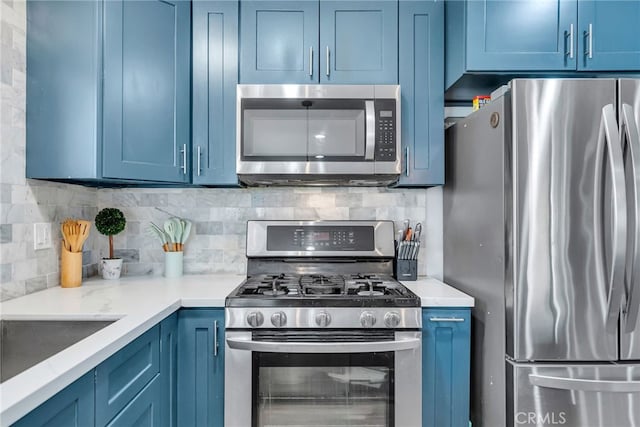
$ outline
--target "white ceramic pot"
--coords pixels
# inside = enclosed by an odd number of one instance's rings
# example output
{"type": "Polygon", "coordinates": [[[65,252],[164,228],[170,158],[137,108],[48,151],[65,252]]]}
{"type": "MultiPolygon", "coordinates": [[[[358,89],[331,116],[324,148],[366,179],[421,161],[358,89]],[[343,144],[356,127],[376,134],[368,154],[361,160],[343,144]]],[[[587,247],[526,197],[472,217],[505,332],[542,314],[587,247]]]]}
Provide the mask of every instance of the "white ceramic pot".
{"type": "Polygon", "coordinates": [[[121,273],[123,260],[120,258],[111,259],[107,259],[103,258],[101,261],[102,276],[104,280],[105,279],[110,280],[119,279],[121,273]]]}

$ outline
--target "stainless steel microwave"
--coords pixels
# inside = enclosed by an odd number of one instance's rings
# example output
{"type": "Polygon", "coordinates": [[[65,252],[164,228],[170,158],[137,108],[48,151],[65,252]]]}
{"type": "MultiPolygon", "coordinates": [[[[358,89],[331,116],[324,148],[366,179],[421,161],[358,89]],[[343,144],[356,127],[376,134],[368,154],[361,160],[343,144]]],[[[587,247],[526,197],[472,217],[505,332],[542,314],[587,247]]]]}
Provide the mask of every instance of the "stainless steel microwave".
{"type": "Polygon", "coordinates": [[[237,170],[240,181],[250,185],[302,185],[306,184],[325,185],[388,185],[397,181],[401,172],[400,157],[400,87],[396,85],[238,85],[237,96],[237,170]]]}

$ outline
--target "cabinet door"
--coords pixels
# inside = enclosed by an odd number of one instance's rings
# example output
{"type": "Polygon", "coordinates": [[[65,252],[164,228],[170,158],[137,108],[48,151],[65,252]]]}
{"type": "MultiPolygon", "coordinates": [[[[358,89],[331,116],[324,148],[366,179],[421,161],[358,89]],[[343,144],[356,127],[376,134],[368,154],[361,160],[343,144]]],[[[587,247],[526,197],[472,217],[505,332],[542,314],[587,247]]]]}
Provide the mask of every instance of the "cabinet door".
{"type": "Polygon", "coordinates": [[[469,423],[469,391],[470,369],[470,309],[423,309],[423,427],[466,427],[469,423]]]}
{"type": "Polygon", "coordinates": [[[577,13],[577,1],[559,0],[471,0],[466,2],[467,12],[466,18],[467,22],[466,47],[467,57],[466,70],[471,71],[505,71],[564,70],[575,70],[577,54],[575,47],[578,36],[576,25],[577,13]]]}
{"type": "Polygon", "coordinates": [[[608,71],[635,71],[640,70],[640,37],[637,32],[640,25],[640,1],[619,0],[591,0],[578,2],[578,50],[579,54],[578,69],[583,70],[608,71]]]}
{"type": "Polygon", "coordinates": [[[444,2],[428,0],[422,1],[400,1],[399,10],[399,81],[401,88],[401,125],[403,164],[399,185],[436,185],[444,183],[444,131],[443,127],[444,113],[444,72],[442,64],[444,59],[444,2]]]}
{"type": "Polygon", "coordinates": [[[159,372],[159,326],[157,325],[102,363],[96,369],[96,394],[95,398],[96,410],[96,425],[100,427],[104,426],[132,400],[159,372]]]}
{"type": "Polygon", "coordinates": [[[240,6],[241,14],[240,53],[240,83],[271,84],[289,83],[294,84],[306,84],[317,83],[319,66],[318,57],[318,0],[305,0],[293,2],[286,1],[241,1],[240,6]]]}
{"type": "Polygon", "coordinates": [[[104,58],[103,133],[103,177],[108,178],[130,179],[173,182],[187,182],[186,153],[190,135],[189,127],[190,101],[190,1],[172,0],[130,1],[114,0],[104,2],[104,58]]]}
{"type": "Polygon", "coordinates": [[[178,314],[177,312],[164,319],[160,324],[160,373],[161,407],[161,425],[168,427],[177,427],[177,363],[178,341],[178,314]]]}
{"type": "Polygon", "coordinates": [[[162,398],[161,387],[161,379],[157,375],[141,392],[126,405],[106,427],[154,427],[162,425],[165,421],[161,415],[162,398]]]}
{"type": "Polygon", "coordinates": [[[94,425],[94,371],[92,370],[51,398],[14,424],[14,427],[85,427],[94,425]]]}
{"type": "Polygon", "coordinates": [[[178,380],[178,415],[179,425],[192,426],[206,426],[223,427],[224,423],[224,309],[192,309],[179,311],[179,335],[180,333],[178,380]]]}
{"type": "Polygon", "coordinates": [[[193,134],[193,182],[198,184],[234,185],[238,184],[235,165],[236,145],[236,96],[238,52],[238,3],[234,1],[198,1],[193,3],[193,104],[192,108],[193,120],[192,124],[193,134]]]}
{"type": "Polygon", "coordinates": [[[348,1],[320,0],[320,82],[325,83],[354,84],[398,84],[398,2],[394,0],[368,1],[348,1]]]}

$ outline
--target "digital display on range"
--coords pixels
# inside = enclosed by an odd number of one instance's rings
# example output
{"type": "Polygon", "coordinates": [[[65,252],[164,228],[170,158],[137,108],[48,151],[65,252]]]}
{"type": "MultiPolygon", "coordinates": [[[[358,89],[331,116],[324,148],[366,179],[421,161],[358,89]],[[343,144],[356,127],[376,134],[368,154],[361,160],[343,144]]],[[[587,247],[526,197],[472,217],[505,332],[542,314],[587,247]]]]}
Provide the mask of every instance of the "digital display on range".
{"type": "Polygon", "coordinates": [[[371,251],[375,249],[374,234],[374,227],[370,226],[281,226],[276,225],[267,227],[267,251],[371,251]]]}

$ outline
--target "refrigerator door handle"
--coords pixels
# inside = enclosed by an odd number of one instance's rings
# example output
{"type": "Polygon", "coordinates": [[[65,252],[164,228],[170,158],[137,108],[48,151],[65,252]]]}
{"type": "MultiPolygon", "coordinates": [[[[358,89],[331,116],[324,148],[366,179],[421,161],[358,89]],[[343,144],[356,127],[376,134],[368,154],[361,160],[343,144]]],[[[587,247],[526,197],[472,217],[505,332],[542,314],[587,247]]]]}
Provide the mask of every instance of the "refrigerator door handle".
{"type": "Polygon", "coordinates": [[[625,332],[629,333],[635,330],[640,310],[640,291],[635,283],[640,276],[640,252],[639,248],[640,226],[640,133],[636,124],[633,107],[628,104],[622,104],[620,131],[624,159],[631,158],[627,166],[630,170],[631,182],[629,183],[631,192],[626,194],[631,194],[632,200],[629,200],[633,217],[634,228],[631,233],[628,233],[627,250],[628,259],[625,271],[625,280],[629,293],[627,299],[625,332]]]}
{"type": "Polygon", "coordinates": [[[586,379],[561,377],[533,374],[529,374],[530,383],[535,386],[546,388],[576,391],[602,392],[617,393],[640,393],[640,381],[611,380],[586,379]]]}
{"type": "Polygon", "coordinates": [[[615,111],[612,104],[607,104],[602,110],[598,141],[595,157],[594,184],[594,233],[595,263],[596,273],[599,279],[608,282],[607,311],[605,321],[606,330],[614,334],[617,330],[619,317],[624,289],[624,282],[627,240],[626,235],[627,213],[624,167],[622,149],[615,111]],[[612,252],[610,273],[608,279],[606,275],[604,245],[603,201],[604,185],[604,159],[605,149],[607,154],[607,162],[612,175],[612,252]]]}

